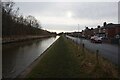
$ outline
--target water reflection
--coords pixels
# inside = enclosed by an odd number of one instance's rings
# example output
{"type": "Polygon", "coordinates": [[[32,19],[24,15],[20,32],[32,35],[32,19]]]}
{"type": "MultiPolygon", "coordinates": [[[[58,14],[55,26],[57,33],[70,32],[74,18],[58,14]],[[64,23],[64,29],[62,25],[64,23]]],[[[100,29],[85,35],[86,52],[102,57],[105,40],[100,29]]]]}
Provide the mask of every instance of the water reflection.
{"type": "Polygon", "coordinates": [[[3,77],[8,78],[14,78],[23,71],[26,67],[30,65],[31,63],[32,62],[42,54],[57,38],[58,40],[58,35],[57,37],[53,37],[44,39],[37,40],[24,42],[17,43],[7,44],[3,45],[3,52],[2,56],[3,62],[2,64],[3,68],[3,77]]]}

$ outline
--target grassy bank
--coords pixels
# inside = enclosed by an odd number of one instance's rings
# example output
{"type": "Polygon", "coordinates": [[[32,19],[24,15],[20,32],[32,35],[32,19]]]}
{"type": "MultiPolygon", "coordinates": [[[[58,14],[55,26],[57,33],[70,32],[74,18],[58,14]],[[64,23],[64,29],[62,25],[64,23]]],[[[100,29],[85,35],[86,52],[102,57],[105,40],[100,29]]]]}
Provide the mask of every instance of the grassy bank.
{"type": "Polygon", "coordinates": [[[78,46],[70,40],[65,38],[66,37],[62,36],[43,54],[45,54],[41,59],[40,61],[32,70],[26,77],[29,78],[86,78],[90,77],[97,78],[101,77],[102,78],[116,78],[118,76],[117,67],[111,64],[111,63],[99,56],[98,61],[99,59],[99,63],[97,63],[96,56],[95,54],[88,51],[89,50],[84,49],[84,52],[82,48],[83,47],[79,47],[78,49],[78,46]]]}
{"type": "Polygon", "coordinates": [[[48,37],[57,36],[55,35],[51,35],[53,34],[49,35],[45,35],[37,36],[32,35],[34,36],[29,35],[23,36],[11,36],[2,38],[2,44],[12,43],[25,41],[37,39],[48,38],[48,37]]]}

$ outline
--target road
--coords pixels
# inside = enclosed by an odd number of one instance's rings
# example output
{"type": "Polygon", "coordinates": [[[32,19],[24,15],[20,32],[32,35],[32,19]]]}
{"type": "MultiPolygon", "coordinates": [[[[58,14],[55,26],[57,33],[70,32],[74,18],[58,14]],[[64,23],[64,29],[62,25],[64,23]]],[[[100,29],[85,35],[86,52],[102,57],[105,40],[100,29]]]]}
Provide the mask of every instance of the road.
{"type": "Polygon", "coordinates": [[[108,44],[104,43],[101,44],[97,43],[91,43],[90,40],[82,39],[74,37],[68,36],[67,35],[65,36],[71,39],[75,41],[73,42],[76,42],[78,44],[84,43],[86,48],[95,52],[97,50],[99,50],[99,55],[100,55],[107,59],[113,63],[118,65],[119,64],[120,65],[118,62],[118,55],[119,51],[117,50],[120,50],[120,47],[119,47],[115,45],[108,44]]]}

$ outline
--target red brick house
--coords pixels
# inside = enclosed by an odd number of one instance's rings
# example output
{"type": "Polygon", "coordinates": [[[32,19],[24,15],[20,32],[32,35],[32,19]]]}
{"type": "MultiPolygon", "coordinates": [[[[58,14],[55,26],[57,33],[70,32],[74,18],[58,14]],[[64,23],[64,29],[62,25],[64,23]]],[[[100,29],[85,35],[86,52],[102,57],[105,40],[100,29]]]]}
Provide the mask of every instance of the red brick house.
{"type": "Polygon", "coordinates": [[[82,31],[82,35],[83,35],[87,38],[89,38],[94,35],[102,36],[102,37],[110,39],[109,40],[113,39],[117,38],[115,37],[119,35],[120,37],[120,24],[114,24],[110,23],[108,24],[107,24],[104,26],[97,28],[93,29],[89,29],[88,27],[84,30],[82,31]]]}
{"type": "Polygon", "coordinates": [[[117,37],[115,36],[120,34],[120,24],[108,24],[103,28],[105,28],[105,32],[107,36],[107,37],[111,39],[117,37]]]}

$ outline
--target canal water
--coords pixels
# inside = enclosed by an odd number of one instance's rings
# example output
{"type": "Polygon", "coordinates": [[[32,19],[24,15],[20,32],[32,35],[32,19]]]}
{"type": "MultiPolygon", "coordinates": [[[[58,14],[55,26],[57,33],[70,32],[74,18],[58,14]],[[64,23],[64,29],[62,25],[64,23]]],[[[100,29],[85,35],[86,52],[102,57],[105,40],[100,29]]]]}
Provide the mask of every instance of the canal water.
{"type": "Polygon", "coordinates": [[[27,41],[22,42],[18,43],[16,43],[6,44],[2,46],[2,51],[3,49],[2,54],[2,74],[4,78],[15,78],[17,76],[23,71],[36,59],[54,42],[60,37],[58,36],[54,37],[46,38],[43,39],[27,41]]]}

